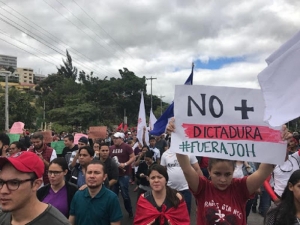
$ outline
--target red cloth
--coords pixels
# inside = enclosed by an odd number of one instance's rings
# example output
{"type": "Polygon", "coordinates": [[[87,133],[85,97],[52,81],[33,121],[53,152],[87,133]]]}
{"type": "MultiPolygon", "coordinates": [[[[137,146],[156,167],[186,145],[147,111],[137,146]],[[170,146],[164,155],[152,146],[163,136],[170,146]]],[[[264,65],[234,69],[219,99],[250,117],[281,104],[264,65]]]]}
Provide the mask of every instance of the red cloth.
{"type": "Polygon", "coordinates": [[[134,220],[134,225],[146,225],[153,221],[159,217],[160,217],[160,225],[164,225],[165,221],[165,220],[169,221],[171,225],[190,225],[190,219],[187,209],[186,203],[182,200],[177,208],[173,207],[169,209],[166,212],[166,207],[164,204],[162,207],[162,212],[160,212],[146,199],[142,196],[141,196],[138,201],[137,203],[136,212],[134,220]]]}
{"type": "Polygon", "coordinates": [[[118,126],[117,130],[122,130],[123,128],[123,122],[118,126]]]}

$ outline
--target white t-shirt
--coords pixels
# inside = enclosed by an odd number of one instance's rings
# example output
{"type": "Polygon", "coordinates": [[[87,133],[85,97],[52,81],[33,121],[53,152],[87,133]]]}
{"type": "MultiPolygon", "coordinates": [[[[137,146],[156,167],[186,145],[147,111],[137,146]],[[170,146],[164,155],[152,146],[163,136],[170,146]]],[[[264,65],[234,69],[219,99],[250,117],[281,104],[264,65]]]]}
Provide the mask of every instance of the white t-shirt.
{"type": "MultiPolygon", "coordinates": [[[[176,153],[172,152],[168,149],[169,150],[165,151],[161,158],[161,160],[160,164],[163,166],[167,167],[168,176],[169,176],[168,186],[179,191],[185,190],[189,189],[187,182],[185,178],[182,170],[177,160],[176,153]]],[[[191,165],[199,162],[196,157],[194,156],[189,156],[191,165]]]]}
{"type": "Polygon", "coordinates": [[[154,157],[154,161],[157,161],[157,159],[160,159],[160,153],[159,149],[155,147],[153,148],[149,146],[149,149],[154,152],[153,159],[154,157]]]}
{"type": "Polygon", "coordinates": [[[294,153],[293,154],[288,156],[288,160],[283,163],[282,165],[278,165],[274,168],[273,172],[274,186],[274,191],[277,195],[281,196],[285,188],[290,177],[293,172],[299,169],[300,157],[300,151],[294,153]]]}

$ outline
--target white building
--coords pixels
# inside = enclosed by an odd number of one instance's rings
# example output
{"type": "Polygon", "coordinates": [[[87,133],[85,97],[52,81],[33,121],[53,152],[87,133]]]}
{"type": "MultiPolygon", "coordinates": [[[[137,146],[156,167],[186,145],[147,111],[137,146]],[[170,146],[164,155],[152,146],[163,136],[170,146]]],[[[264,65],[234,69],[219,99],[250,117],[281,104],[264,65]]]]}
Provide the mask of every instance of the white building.
{"type": "Polygon", "coordinates": [[[34,76],[33,69],[29,68],[17,68],[16,74],[17,73],[19,77],[19,83],[21,84],[25,83],[26,84],[34,84],[34,76]]]}

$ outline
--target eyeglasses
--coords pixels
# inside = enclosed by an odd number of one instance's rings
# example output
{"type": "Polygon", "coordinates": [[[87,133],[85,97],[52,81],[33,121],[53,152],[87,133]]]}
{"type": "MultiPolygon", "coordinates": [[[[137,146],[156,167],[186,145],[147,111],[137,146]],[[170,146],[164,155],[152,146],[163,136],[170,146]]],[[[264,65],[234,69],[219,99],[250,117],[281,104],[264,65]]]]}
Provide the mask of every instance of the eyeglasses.
{"type": "Polygon", "coordinates": [[[2,189],[4,185],[5,183],[6,185],[8,190],[10,191],[14,191],[18,189],[21,184],[26,182],[36,180],[32,178],[29,179],[21,180],[14,179],[5,181],[4,180],[0,180],[0,189],[2,189]]]}
{"type": "Polygon", "coordinates": [[[48,175],[52,176],[50,175],[54,174],[52,175],[57,176],[63,172],[64,171],[48,171],[48,175]]]}

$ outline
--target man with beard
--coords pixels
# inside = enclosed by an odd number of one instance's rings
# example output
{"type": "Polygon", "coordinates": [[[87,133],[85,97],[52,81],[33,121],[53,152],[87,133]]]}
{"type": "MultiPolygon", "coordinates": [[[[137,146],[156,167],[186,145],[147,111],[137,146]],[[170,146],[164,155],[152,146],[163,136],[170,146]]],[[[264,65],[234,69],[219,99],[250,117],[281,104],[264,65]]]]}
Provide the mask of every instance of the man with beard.
{"type": "Polygon", "coordinates": [[[3,133],[1,133],[0,136],[0,144],[1,156],[6,157],[7,155],[7,153],[6,152],[9,147],[10,143],[10,140],[7,134],[3,133]]]}
{"type": "Polygon", "coordinates": [[[32,152],[39,156],[43,162],[45,167],[45,170],[43,176],[43,184],[45,185],[49,183],[48,172],[49,163],[54,159],[58,157],[57,156],[56,151],[52,148],[46,145],[43,140],[43,135],[41,132],[37,132],[33,134],[30,139],[32,145],[29,149],[29,150],[27,151],[32,152]]]}
{"type": "Polygon", "coordinates": [[[72,225],[79,224],[89,224],[100,225],[104,224],[117,225],[121,225],[120,220],[123,218],[121,209],[117,195],[108,189],[103,185],[104,181],[107,177],[104,164],[97,160],[93,160],[87,167],[85,175],[86,175],[86,180],[87,188],[82,191],[78,191],[73,198],[71,203],[69,220],[72,225]]]}
{"type": "Polygon", "coordinates": [[[51,225],[68,225],[69,221],[53,206],[40,202],[37,197],[37,191],[43,182],[42,178],[44,170],[44,164],[40,158],[35,153],[23,151],[14,154],[14,155],[8,158],[4,157],[0,157],[0,202],[3,213],[0,216],[0,224],[6,225],[10,224],[51,225]]]}

